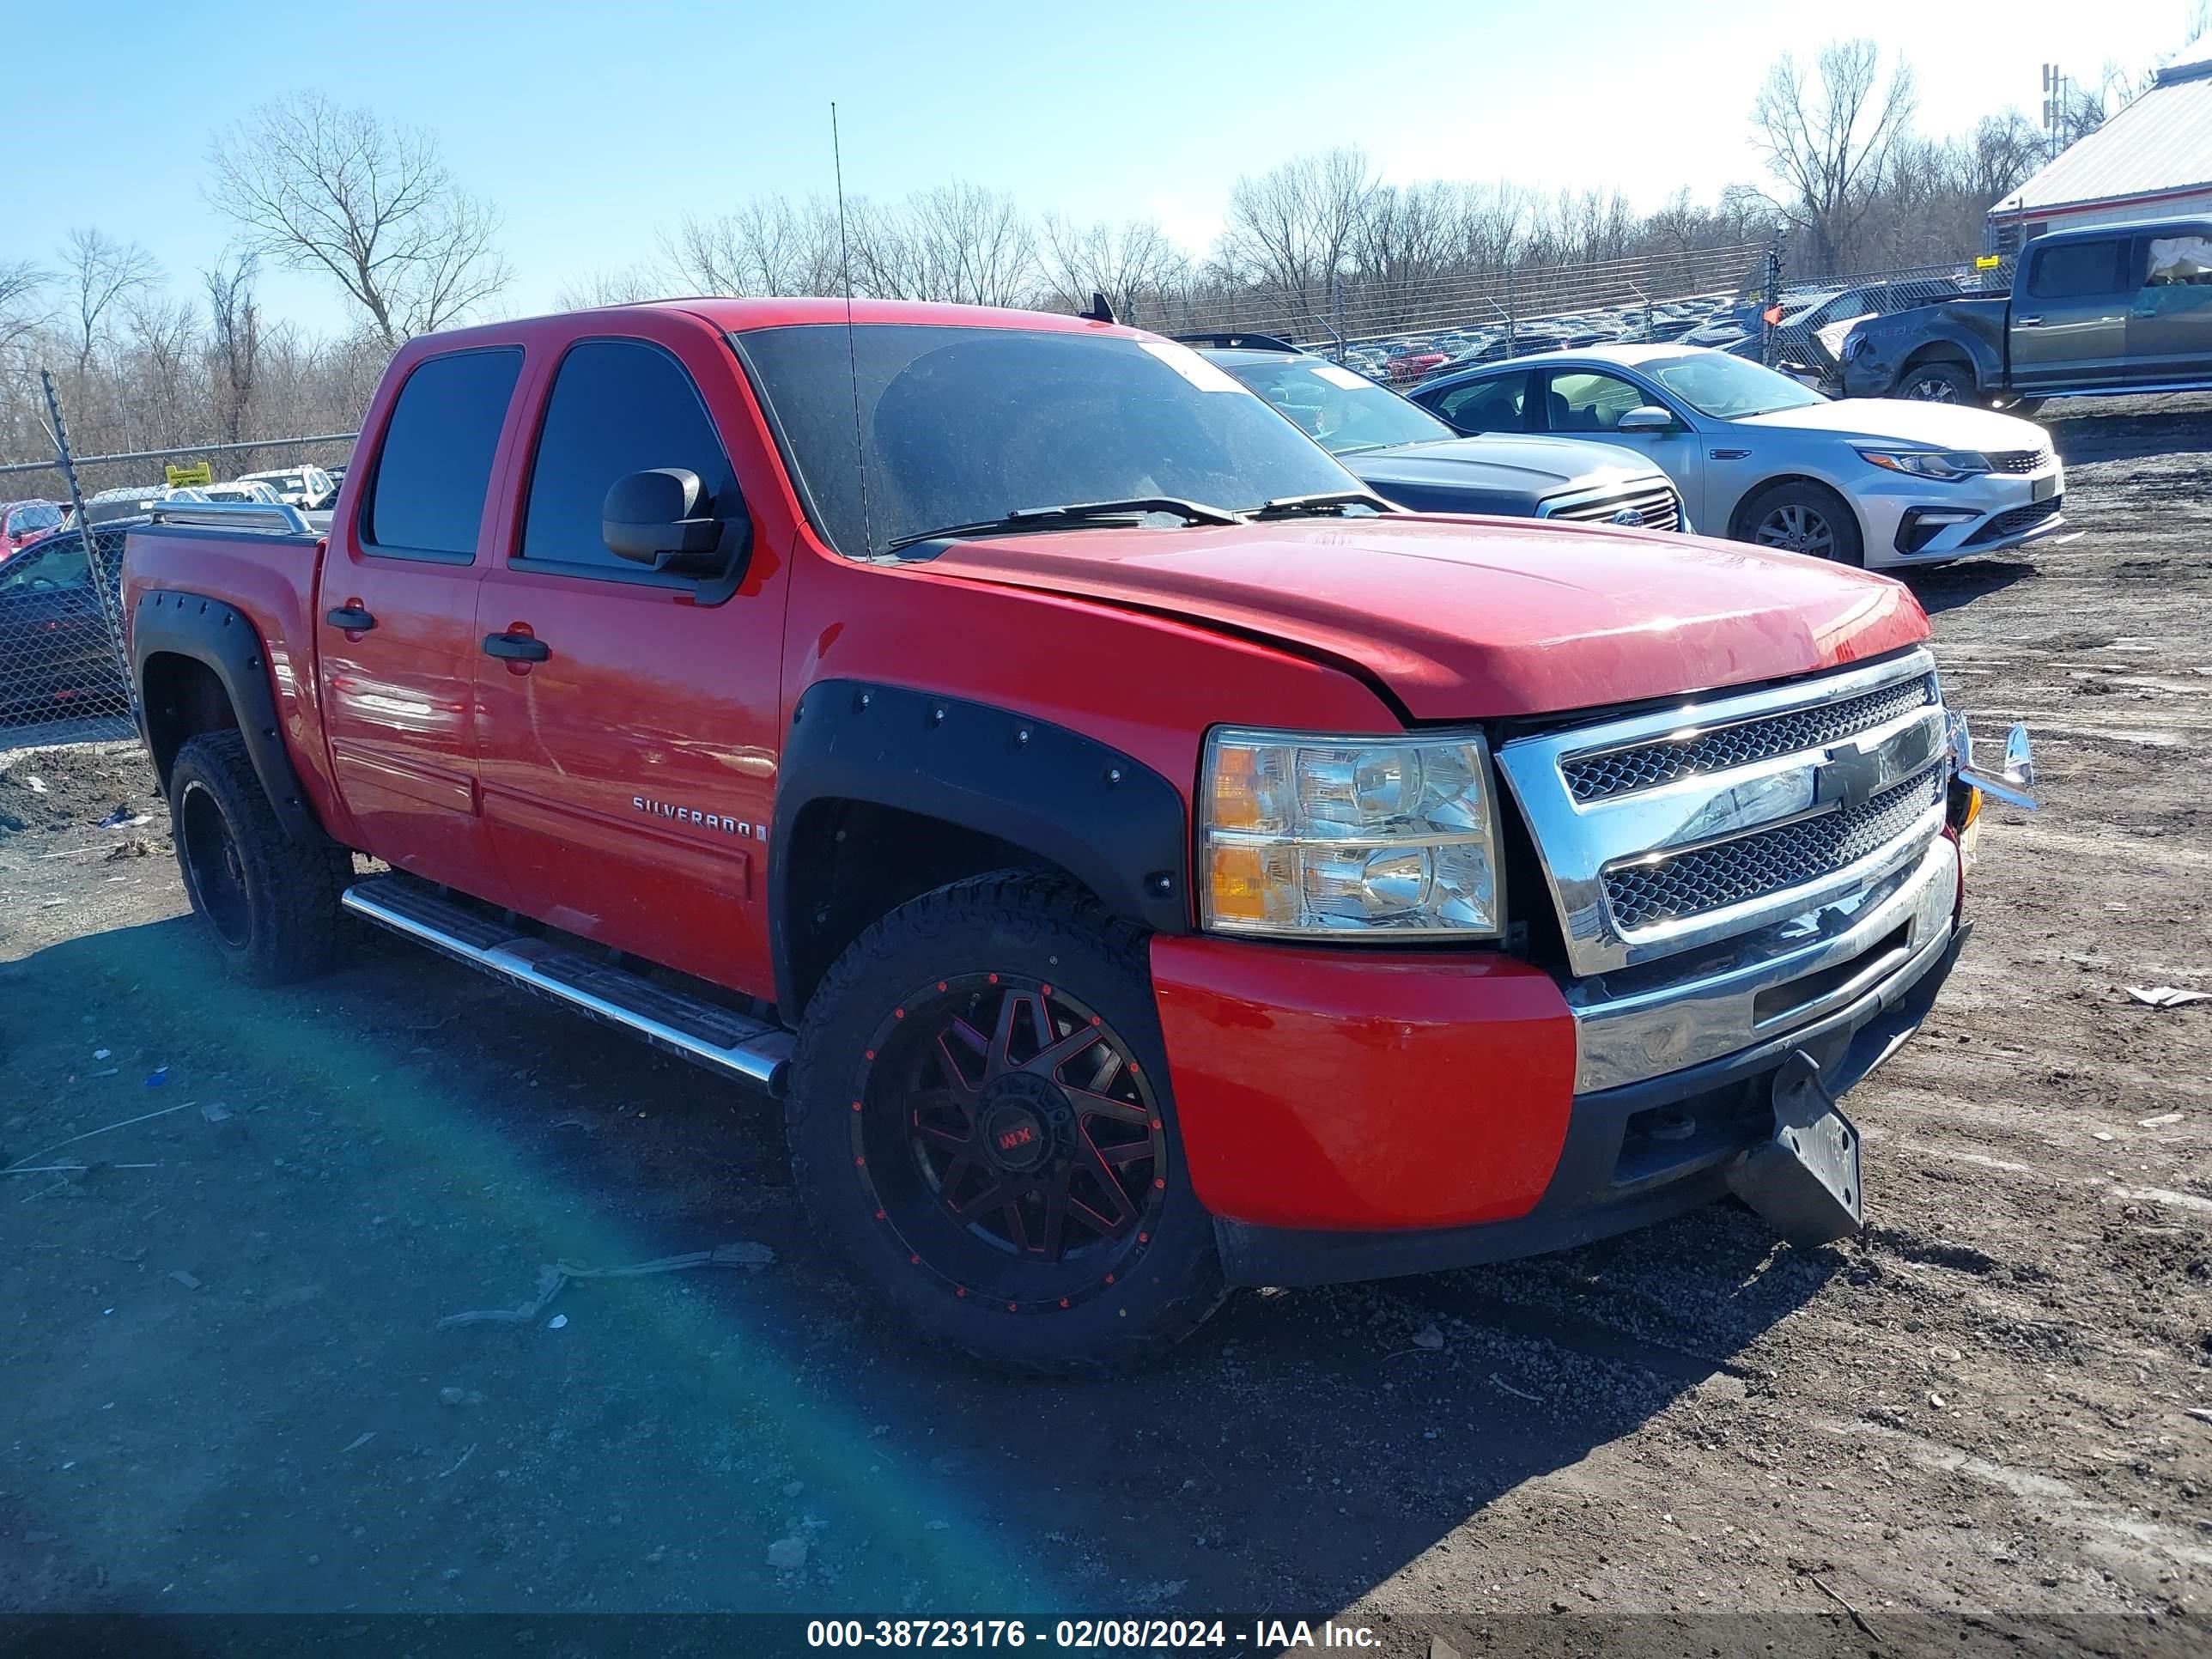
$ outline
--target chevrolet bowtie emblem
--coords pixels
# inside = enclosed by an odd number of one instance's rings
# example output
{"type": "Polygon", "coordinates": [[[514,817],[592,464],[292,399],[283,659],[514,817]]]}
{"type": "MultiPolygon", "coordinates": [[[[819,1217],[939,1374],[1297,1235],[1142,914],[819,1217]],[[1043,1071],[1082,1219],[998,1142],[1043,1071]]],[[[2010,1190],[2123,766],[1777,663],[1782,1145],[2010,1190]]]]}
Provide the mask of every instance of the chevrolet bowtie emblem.
{"type": "Polygon", "coordinates": [[[1865,805],[1881,787],[1884,769],[1878,753],[1856,748],[1830,749],[1827,760],[1814,770],[1814,805],[1832,805],[1846,811],[1865,805]]]}

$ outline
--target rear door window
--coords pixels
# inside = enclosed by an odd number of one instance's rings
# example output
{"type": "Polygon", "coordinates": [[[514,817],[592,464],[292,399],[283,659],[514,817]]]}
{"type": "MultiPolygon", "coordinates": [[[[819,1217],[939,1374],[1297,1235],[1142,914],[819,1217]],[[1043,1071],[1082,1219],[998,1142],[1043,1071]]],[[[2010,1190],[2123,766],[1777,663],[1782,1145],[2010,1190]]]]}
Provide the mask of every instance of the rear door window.
{"type": "Polygon", "coordinates": [[[2114,295],[2134,287],[2122,277],[2122,267],[2130,243],[2125,237],[2057,244],[2036,250],[2027,289],[2031,299],[2063,300],[2114,295]]]}
{"type": "Polygon", "coordinates": [[[473,561],[494,459],[524,355],[519,348],[500,348],[428,358],[410,371],[389,419],[362,520],[362,540],[374,553],[459,562],[473,561]]]}
{"type": "Polygon", "coordinates": [[[572,567],[575,574],[638,577],[644,568],[612,552],[605,543],[602,526],[604,500],[610,487],[627,473],[677,467],[696,473],[715,510],[726,517],[739,498],[734,471],[690,376],[672,356],[656,345],[636,340],[597,340],[577,343],[562,359],[547,404],[532,468],[520,557],[526,562],[572,567]]]}
{"type": "Polygon", "coordinates": [[[1613,375],[1589,371],[1550,371],[1545,403],[1549,432],[1591,434],[1615,431],[1621,416],[1633,409],[1650,404],[1650,398],[1640,387],[1613,375]]]}
{"type": "Polygon", "coordinates": [[[1452,386],[1423,399],[1454,426],[1466,432],[1516,432],[1524,429],[1524,414],[1528,375],[1519,372],[1452,386]]]}

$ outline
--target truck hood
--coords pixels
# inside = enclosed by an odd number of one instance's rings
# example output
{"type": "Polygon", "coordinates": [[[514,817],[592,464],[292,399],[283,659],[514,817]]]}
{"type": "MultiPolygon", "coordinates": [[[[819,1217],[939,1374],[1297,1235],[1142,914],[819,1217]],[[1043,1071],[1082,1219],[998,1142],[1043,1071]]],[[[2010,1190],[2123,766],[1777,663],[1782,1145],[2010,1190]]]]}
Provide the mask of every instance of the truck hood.
{"type": "Polygon", "coordinates": [[[1645,458],[1620,446],[1528,435],[1500,435],[1439,441],[1354,452],[1338,457],[1348,471],[1387,496],[1428,511],[1528,514],[1544,499],[1568,489],[1618,487],[1655,474],[1645,458]]]}
{"type": "Polygon", "coordinates": [[[1898,398],[1847,398],[1749,417],[1734,423],[1741,426],[1819,430],[1879,441],[1902,442],[1948,449],[1996,451],[2049,448],[2046,430],[2032,422],[1987,410],[1898,398]]]}
{"type": "Polygon", "coordinates": [[[1745,544],[1632,529],[1410,514],[1358,520],[1314,520],[1221,528],[1084,530],[957,542],[910,570],[1121,605],[1267,639],[1380,683],[1415,720],[1471,720],[1561,713],[1800,675],[1885,653],[1925,638],[1927,620],[1910,591],[1887,578],[1745,544]]]}

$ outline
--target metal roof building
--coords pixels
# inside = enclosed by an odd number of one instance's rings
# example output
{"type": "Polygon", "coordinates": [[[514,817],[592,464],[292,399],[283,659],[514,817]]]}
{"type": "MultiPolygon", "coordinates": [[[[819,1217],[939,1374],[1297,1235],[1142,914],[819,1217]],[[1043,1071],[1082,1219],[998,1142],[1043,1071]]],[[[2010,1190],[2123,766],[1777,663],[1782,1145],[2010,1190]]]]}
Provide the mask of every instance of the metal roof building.
{"type": "Polygon", "coordinates": [[[2093,132],[2076,142],[1988,211],[1994,246],[2007,252],[2045,231],[2212,211],[2212,58],[2161,70],[2151,88],[2093,132]]]}

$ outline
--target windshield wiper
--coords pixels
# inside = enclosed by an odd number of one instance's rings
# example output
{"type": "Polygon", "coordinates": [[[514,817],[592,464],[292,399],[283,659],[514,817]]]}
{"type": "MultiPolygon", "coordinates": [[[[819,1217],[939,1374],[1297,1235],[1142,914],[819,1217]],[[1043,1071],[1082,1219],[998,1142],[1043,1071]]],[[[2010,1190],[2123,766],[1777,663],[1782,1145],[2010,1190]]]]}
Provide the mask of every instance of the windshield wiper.
{"type": "Polygon", "coordinates": [[[1018,508],[994,520],[951,526],[896,538],[886,549],[892,552],[923,542],[1070,526],[1158,514],[1180,516],[1190,525],[1233,526],[1245,521],[1237,514],[1224,508],[1178,498],[1151,496],[1018,508]]]}
{"type": "Polygon", "coordinates": [[[1366,506],[1381,514],[1396,511],[1393,505],[1369,490],[1326,492],[1274,498],[1251,510],[1251,516],[1258,520],[1314,514],[1338,513],[1351,506],[1366,506]]]}

